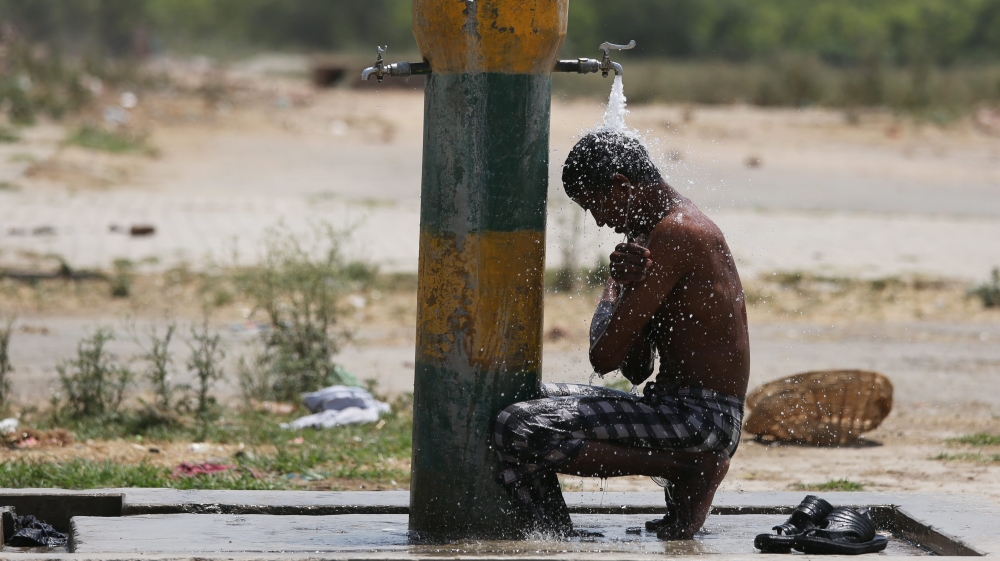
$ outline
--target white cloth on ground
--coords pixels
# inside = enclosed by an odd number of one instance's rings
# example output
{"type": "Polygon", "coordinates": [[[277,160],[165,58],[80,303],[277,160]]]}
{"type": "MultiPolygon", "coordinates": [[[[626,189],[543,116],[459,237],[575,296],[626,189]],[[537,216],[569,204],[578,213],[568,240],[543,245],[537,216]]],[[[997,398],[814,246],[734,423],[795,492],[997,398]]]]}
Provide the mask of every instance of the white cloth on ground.
{"type": "Polygon", "coordinates": [[[361,388],[337,385],[324,388],[315,392],[303,394],[302,399],[303,403],[313,414],[302,417],[291,422],[282,424],[282,428],[297,429],[313,427],[318,428],[328,428],[350,424],[359,424],[377,422],[381,414],[389,412],[390,408],[388,404],[378,401],[368,392],[361,388]]]}

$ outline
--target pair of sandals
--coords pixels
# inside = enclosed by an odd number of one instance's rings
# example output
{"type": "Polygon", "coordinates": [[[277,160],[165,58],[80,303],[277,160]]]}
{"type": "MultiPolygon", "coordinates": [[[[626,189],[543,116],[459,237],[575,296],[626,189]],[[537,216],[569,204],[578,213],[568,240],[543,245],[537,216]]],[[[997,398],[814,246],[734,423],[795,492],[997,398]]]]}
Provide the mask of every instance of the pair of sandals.
{"type": "Polygon", "coordinates": [[[774,533],[757,535],[753,545],[763,553],[788,553],[793,549],[809,554],[853,555],[878,552],[886,548],[888,541],[886,537],[878,534],[869,513],[866,509],[857,510],[846,507],[834,507],[826,501],[810,494],[800,504],[785,523],[772,528],[774,533]]]}

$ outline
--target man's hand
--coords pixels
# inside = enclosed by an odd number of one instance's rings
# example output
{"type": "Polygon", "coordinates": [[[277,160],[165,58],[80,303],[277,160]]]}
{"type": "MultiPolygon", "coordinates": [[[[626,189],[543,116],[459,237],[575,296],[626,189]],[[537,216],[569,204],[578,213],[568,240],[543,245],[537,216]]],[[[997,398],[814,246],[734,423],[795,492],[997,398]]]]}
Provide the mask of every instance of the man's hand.
{"type": "Polygon", "coordinates": [[[647,273],[652,264],[649,250],[637,243],[620,243],[610,257],[610,267],[611,277],[617,282],[622,284],[643,281],[646,277],[647,273]]]}

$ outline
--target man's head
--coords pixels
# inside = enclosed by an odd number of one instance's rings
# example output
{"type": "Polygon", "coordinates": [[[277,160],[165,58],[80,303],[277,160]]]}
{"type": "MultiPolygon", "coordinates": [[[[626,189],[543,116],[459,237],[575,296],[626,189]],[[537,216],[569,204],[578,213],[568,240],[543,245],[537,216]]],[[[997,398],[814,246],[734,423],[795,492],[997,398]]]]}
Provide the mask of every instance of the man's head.
{"type": "Polygon", "coordinates": [[[572,149],[563,167],[562,179],[565,191],[569,197],[586,210],[590,210],[599,226],[609,225],[619,232],[625,232],[629,207],[638,190],[646,186],[657,185],[662,182],[662,178],[644,146],[634,136],[617,131],[601,130],[585,135],[572,149]]]}

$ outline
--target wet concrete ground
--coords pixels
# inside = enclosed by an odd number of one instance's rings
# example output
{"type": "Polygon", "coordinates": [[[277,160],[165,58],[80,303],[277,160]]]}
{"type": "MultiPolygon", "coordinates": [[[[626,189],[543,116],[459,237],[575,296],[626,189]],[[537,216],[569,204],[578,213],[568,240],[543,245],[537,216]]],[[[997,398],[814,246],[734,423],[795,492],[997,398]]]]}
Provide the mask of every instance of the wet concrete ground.
{"type": "MultiPolygon", "coordinates": [[[[725,554],[729,560],[755,555],[752,537],[785,520],[804,494],[800,492],[768,493],[717,493],[705,529],[691,542],[663,542],[646,533],[633,534],[626,531],[662,514],[663,500],[661,493],[568,493],[564,495],[578,529],[601,532],[604,536],[560,541],[542,537],[521,541],[473,541],[444,544],[414,544],[406,533],[409,493],[401,491],[375,492],[215,491],[128,488],[85,491],[14,489],[0,489],[0,505],[17,504],[18,511],[58,521],[73,533],[68,558],[269,558],[291,555],[343,559],[452,559],[464,557],[483,559],[650,559],[725,554]]],[[[837,506],[869,507],[879,532],[890,537],[890,547],[881,555],[991,555],[1000,549],[995,530],[1000,521],[1000,512],[990,500],[946,494],[821,492],[821,496],[837,506]]],[[[5,550],[2,557],[29,559],[33,555],[5,550]]]]}
{"type": "MultiPolygon", "coordinates": [[[[78,517],[74,519],[74,551],[81,553],[225,553],[248,552],[403,552],[418,556],[435,555],[515,556],[529,554],[602,553],[610,554],[711,555],[754,554],[753,537],[786,520],[785,515],[713,515],[694,540],[664,542],[644,530],[641,534],[626,533],[628,527],[641,527],[650,515],[611,515],[575,514],[573,518],[576,529],[602,533],[603,537],[573,538],[567,541],[541,538],[525,541],[473,541],[439,545],[411,545],[407,536],[407,515],[288,516],[191,514],[187,515],[153,515],[112,518],[78,517]]],[[[930,554],[903,539],[892,539],[884,555],[926,555],[930,554]]]]}

